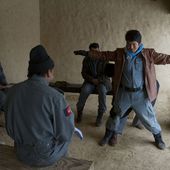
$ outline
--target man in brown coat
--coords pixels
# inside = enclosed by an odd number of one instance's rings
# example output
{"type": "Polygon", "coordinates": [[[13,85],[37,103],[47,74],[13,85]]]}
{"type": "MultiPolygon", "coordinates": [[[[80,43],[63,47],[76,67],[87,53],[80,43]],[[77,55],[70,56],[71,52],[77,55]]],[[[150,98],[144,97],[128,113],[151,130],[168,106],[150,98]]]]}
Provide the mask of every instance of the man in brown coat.
{"type": "Polygon", "coordinates": [[[115,73],[113,77],[113,95],[114,99],[112,104],[113,106],[110,112],[110,116],[107,121],[106,126],[106,131],[104,136],[99,143],[102,146],[108,143],[113,147],[117,142],[117,132],[121,117],[123,117],[124,113],[131,107],[135,112],[142,123],[145,127],[147,129],[153,134],[155,141],[156,146],[160,149],[165,149],[165,144],[162,139],[161,132],[161,127],[157,121],[153,107],[151,102],[155,100],[157,96],[156,76],[155,69],[155,64],[170,64],[170,55],[158,53],[153,49],[149,49],[145,48],[141,42],[142,36],[138,30],[128,30],[125,36],[126,43],[126,47],[117,49],[114,51],[92,52],[85,51],[81,50],[73,52],[77,55],[87,55],[91,57],[103,60],[115,61],[115,73]]]}

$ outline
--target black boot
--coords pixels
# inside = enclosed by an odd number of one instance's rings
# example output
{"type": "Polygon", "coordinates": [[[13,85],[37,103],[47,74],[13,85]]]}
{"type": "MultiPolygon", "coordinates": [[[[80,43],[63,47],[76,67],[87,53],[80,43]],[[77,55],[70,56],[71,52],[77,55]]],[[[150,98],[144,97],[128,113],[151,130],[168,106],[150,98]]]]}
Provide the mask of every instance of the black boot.
{"type": "Polygon", "coordinates": [[[98,127],[101,126],[102,122],[103,113],[99,113],[96,119],[95,125],[98,127]]]}
{"type": "Polygon", "coordinates": [[[159,134],[154,135],[156,134],[153,134],[155,141],[156,146],[157,146],[159,149],[164,150],[166,146],[165,145],[165,144],[162,139],[161,133],[157,133],[159,134]]]}
{"type": "Polygon", "coordinates": [[[105,146],[103,145],[107,144],[111,137],[113,132],[107,129],[106,129],[104,137],[99,141],[99,145],[101,146],[105,146]]]}

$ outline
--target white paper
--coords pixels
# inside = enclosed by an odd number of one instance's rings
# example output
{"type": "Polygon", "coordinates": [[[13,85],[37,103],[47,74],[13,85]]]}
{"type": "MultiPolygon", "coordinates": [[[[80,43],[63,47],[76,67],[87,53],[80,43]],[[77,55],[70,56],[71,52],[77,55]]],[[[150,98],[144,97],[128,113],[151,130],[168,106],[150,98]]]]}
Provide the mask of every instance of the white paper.
{"type": "Polygon", "coordinates": [[[79,131],[79,129],[75,127],[74,132],[81,140],[83,139],[83,135],[81,131],[80,129],[79,131]]]}

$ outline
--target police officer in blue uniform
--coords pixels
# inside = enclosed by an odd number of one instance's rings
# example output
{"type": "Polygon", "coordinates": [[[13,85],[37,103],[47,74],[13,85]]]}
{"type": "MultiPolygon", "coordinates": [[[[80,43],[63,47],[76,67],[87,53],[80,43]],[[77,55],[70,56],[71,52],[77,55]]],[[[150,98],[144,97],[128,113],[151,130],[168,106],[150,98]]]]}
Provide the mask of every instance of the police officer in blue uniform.
{"type": "Polygon", "coordinates": [[[16,149],[16,154],[19,160],[29,165],[34,166],[47,166],[52,164],[57,161],[63,157],[67,154],[68,147],[71,141],[72,135],[74,131],[74,116],[70,108],[63,95],[54,88],[49,87],[49,83],[53,78],[53,73],[54,63],[47,53],[45,49],[42,45],[38,45],[30,51],[30,57],[28,71],[28,79],[14,86],[9,90],[4,108],[6,115],[6,129],[9,136],[14,140],[14,144],[16,149]]]}
{"type": "Polygon", "coordinates": [[[164,64],[170,64],[170,55],[165,54],[156,52],[155,49],[145,48],[141,41],[142,37],[141,33],[137,30],[128,30],[125,36],[126,44],[126,48],[119,48],[113,51],[104,51],[100,52],[96,51],[88,51],[80,50],[73,52],[77,55],[89,56],[93,58],[108,61],[115,61],[115,73],[113,77],[112,77],[114,82],[113,87],[113,91],[114,99],[112,104],[113,106],[110,112],[110,116],[107,121],[106,126],[106,131],[104,136],[99,143],[99,144],[103,146],[107,143],[113,147],[117,142],[117,134],[120,120],[124,115],[129,108],[133,109],[144,126],[148,130],[152,133],[155,140],[155,144],[158,148],[163,150],[167,147],[162,139],[161,128],[156,118],[155,112],[153,108],[152,103],[157,97],[157,88],[155,68],[155,64],[159,65],[164,64]]]}

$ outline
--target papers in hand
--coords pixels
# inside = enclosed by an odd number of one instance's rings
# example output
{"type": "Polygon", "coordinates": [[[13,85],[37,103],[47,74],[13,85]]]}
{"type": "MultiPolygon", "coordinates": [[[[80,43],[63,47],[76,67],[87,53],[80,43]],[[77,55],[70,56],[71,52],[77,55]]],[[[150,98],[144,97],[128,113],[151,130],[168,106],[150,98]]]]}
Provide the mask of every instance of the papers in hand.
{"type": "Polygon", "coordinates": [[[74,133],[82,140],[83,139],[83,135],[81,131],[77,128],[75,126],[74,133]]]}

